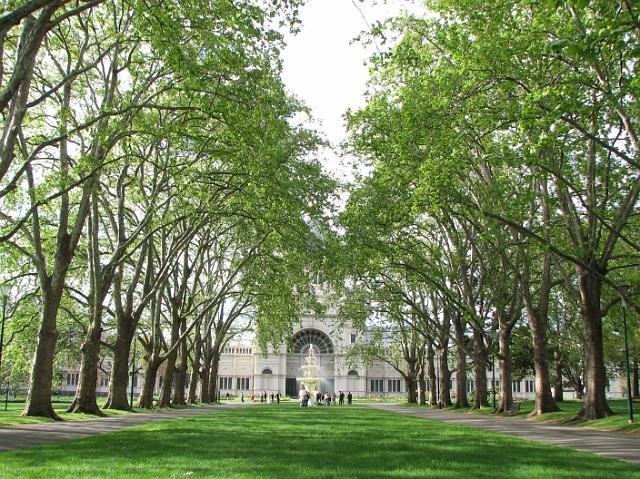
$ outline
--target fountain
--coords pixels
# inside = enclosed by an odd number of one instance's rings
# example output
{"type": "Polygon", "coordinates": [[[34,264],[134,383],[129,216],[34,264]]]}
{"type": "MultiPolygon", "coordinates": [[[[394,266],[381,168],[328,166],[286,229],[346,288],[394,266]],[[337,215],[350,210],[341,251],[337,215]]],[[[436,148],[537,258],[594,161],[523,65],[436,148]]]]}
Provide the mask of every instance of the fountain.
{"type": "Polygon", "coordinates": [[[310,343],[308,354],[305,359],[305,365],[301,368],[303,371],[303,376],[296,379],[303,385],[304,389],[300,389],[299,396],[302,399],[308,392],[310,399],[309,403],[312,404],[315,399],[317,391],[316,386],[320,383],[322,379],[319,375],[318,359],[313,352],[313,345],[310,343]]]}

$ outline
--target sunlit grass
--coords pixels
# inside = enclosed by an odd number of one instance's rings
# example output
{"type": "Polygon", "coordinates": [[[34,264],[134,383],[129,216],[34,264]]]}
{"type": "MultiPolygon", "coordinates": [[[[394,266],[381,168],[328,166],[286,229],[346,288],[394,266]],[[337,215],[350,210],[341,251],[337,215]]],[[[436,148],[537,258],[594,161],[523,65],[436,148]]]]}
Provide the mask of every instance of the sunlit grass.
{"type": "MultiPolygon", "coordinates": [[[[6,426],[24,424],[34,424],[52,422],[56,422],[52,419],[41,417],[22,417],[21,414],[25,407],[24,402],[8,402],[0,401],[0,426],[6,426]]],[[[71,403],[72,397],[65,397],[67,398],[54,399],[53,405],[56,412],[64,421],[71,421],[89,419],[94,419],[98,416],[79,413],[67,413],[66,411],[71,403]]],[[[101,410],[106,417],[131,414],[131,411],[125,411],[106,409],[101,410]]],[[[170,409],[180,409],[210,407],[213,404],[198,404],[194,405],[175,406],[170,409]]],[[[151,409],[135,408],[133,412],[138,413],[142,412],[147,413],[162,411],[162,409],[157,408],[151,409]]],[[[100,398],[97,402],[101,408],[106,403],[106,398],[100,398]]]]}
{"type": "MultiPolygon", "coordinates": [[[[602,419],[587,421],[575,421],[575,417],[582,407],[581,401],[571,400],[564,401],[556,403],[562,410],[558,412],[548,413],[531,419],[538,421],[558,423],[580,427],[584,427],[610,431],[620,431],[640,433],[640,425],[637,420],[634,424],[628,424],[628,408],[626,400],[615,399],[607,401],[615,415],[602,419]]],[[[521,408],[516,412],[515,416],[526,419],[533,410],[535,403],[532,399],[523,401],[517,401],[521,408]]],[[[456,412],[489,415],[493,414],[493,408],[489,407],[478,410],[468,409],[459,409],[447,408],[447,411],[456,412]]],[[[640,404],[634,404],[634,412],[637,417],[640,413],[640,404]]]]}
{"type": "Polygon", "coordinates": [[[278,405],[257,405],[179,420],[161,422],[45,447],[0,454],[0,477],[41,478],[209,478],[367,478],[531,478],[640,478],[640,467],[573,450],[531,442],[508,436],[390,413],[361,406],[325,407],[302,409],[291,403],[278,405]]]}

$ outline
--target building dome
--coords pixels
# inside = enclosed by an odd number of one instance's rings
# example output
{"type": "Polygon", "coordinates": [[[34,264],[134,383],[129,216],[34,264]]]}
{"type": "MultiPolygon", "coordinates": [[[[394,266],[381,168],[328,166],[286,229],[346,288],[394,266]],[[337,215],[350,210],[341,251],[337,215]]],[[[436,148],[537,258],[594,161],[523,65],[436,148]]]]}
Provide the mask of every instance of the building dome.
{"type": "Polygon", "coordinates": [[[294,335],[292,339],[292,353],[300,353],[307,352],[309,348],[309,345],[313,345],[314,351],[320,354],[333,354],[334,350],[333,343],[327,334],[315,329],[303,329],[294,335]]]}

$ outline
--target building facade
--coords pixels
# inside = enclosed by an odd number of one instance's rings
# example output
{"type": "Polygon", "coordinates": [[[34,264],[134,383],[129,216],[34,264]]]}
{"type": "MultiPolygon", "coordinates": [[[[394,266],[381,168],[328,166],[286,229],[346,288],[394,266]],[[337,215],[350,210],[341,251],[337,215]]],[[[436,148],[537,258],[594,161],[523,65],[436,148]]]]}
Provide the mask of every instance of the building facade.
{"type": "MultiPolygon", "coordinates": [[[[249,398],[253,394],[257,396],[264,392],[296,397],[301,386],[297,379],[302,376],[302,369],[310,344],[314,347],[315,354],[319,361],[321,382],[318,388],[324,393],[351,392],[354,397],[399,397],[407,395],[406,385],[400,374],[389,365],[382,362],[371,365],[350,361],[347,357],[348,349],[363,338],[349,323],[339,322],[334,308],[328,307],[324,316],[319,317],[311,313],[304,314],[294,330],[290,343],[286,342],[275,348],[270,347],[266,355],[259,352],[255,344],[250,341],[232,343],[225,347],[220,359],[218,385],[221,397],[227,394],[236,397],[242,394],[249,398]]],[[[79,365],[69,367],[58,376],[58,392],[67,395],[74,394],[79,378],[79,365]]],[[[535,377],[526,377],[512,382],[513,399],[535,399],[535,377]]],[[[607,392],[609,398],[625,398],[624,378],[612,377],[607,392]]],[[[109,372],[99,372],[97,394],[102,397],[108,394],[109,372]]],[[[143,369],[133,376],[133,395],[137,397],[143,384],[143,369]]],[[[497,362],[494,380],[491,369],[487,369],[487,385],[494,384],[497,391],[499,384],[497,362]]],[[[164,379],[164,367],[158,371],[154,394],[158,395],[164,379]]],[[[466,387],[469,396],[475,393],[475,381],[470,370],[466,387]]],[[[456,375],[453,371],[450,381],[450,393],[455,398],[456,375]]],[[[564,389],[565,399],[575,399],[575,391],[564,389]]],[[[436,377],[441,376],[436,362],[436,377]]],[[[454,350],[449,357],[454,358],[454,350]]]]}
{"type": "Polygon", "coordinates": [[[278,392],[287,396],[296,397],[301,386],[297,378],[301,377],[305,359],[311,344],[318,361],[319,374],[322,379],[318,388],[323,392],[333,393],[340,391],[351,392],[355,397],[378,396],[399,396],[406,393],[405,385],[399,373],[389,366],[383,363],[367,367],[363,364],[350,362],[347,358],[348,348],[359,340],[359,335],[349,324],[339,323],[334,309],[329,308],[323,317],[318,317],[313,314],[305,314],[294,330],[290,344],[284,343],[278,348],[269,348],[266,355],[260,354],[252,343],[238,343],[227,345],[222,354],[219,369],[219,387],[222,397],[228,393],[235,396],[244,393],[245,395],[278,392]]]}

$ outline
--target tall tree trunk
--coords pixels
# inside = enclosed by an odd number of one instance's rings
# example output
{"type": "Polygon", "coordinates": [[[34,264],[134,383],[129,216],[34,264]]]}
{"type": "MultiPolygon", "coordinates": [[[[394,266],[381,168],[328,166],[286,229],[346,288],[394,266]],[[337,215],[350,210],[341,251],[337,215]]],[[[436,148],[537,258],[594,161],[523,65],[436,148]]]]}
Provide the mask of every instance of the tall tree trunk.
{"type": "Polygon", "coordinates": [[[218,402],[218,393],[219,389],[218,384],[218,376],[220,356],[220,351],[216,346],[212,354],[212,358],[209,377],[209,402],[218,402]]]}
{"type": "Polygon", "coordinates": [[[92,319],[87,332],[84,342],[81,347],[82,357],[79,382],[74,400],[66,412],[83,413],[104,416],[97,404],[97,394],[96,396],[98,366],[100,349],[100,343],[102,328],[102,304],[98,305],[94,304],[91,309],[91,315],[92,319]]]}
{"type": "Polygon", "coordinates": [[[210,386],[209,388],[210,380],[211,356],[206,354],[203,362],[201,374],[201,402],[206,403],[211,403],[210,392],[210,386]]]}
{"type": "Polygon", "coordinates": [[[127,315],[121,316],[117,315],[116,339],[113,349],[113,361],[111,369],[108,399],[105,405],[105,409],[130,410],[130,405],[128,396],[129,380],[129,358],[134,334],[132,324],[134,319],[127,315]]]}
{"type": "Polygon", "coordinates": [[[440,351],[439,363],[440,369],[440,402],[443,407],[450,407],[452,404],[450,392],[450,383],[451,373],[448,366],[448,341],[440,351]]]}
{"type": "Polygon", "coordinates": [[[197,389],[200,379],[200,367],[202,347],[202,343],[199,326],[196,330],[196,336],[194,342],[194,355],[190,378],[189,385],[189,391],[187,401],[190,404],[194,404],[198,402],[197,389]]]}
{"type": "Polygon", "coordinates": [[[511,334],[512,328],[503,323],[500,326],[498,338],[499,342],[499,374],[500,384],[499,388],[500,396],[500,400],[495,413],[507,413],[511,410],[513,405],[512,384],[512,375],[511,371],[512,365],[510,344],[511,342],[511,334]]]}
{"type": "Polygon", "coordinates": [[[639,367],[639,363],[637,354],[637,350],[634,349],[634,353],[632,371],[632,383],[631,388],[633,397],[640,397],[640,387],[639,376],[640,376],[639,372],[640,368],[639,367]]]}
{"type": "Polygon", "coordinates": [[[84,341],[81,347],[82,356],[79,383],[74,400],[66,412],[94,414],[102,416],[103,414],[98,407],[96,394],[99,356],[100,352],[100,342],[102,330],[102,320],[103,300],[106,295],[98,241],[99,237],[99,219],[97,194],[94,190],[91,196],[91,209],[88,218],[88,248],[90,292],[89,299],[90,321],[84,341]]]}
{"type": "Polygon", "coordinates": [[[418,388],[419,392],[418,399],[418,405],[425,405],[426,401],[426,377],[424,363],[424,357],[423,359],[423,363],[419,370],[418,379],[418,388]]]}
{"type": "Polygon", "coordinates": [[[428,380],[429,384],[429,406],[436,406],[438,401],[437,396],[437,383],[435,363],[434,359],[435,355],[434,349],[431,343],[428,345],[427,354],[428,380]]]}
{"type": "Polygon", "coordinates": [[[137,406],[139,408],[152,409],[154,405],[153,403],[154,399],[154,390],[156,382],[158,370],[162,362],[162,361],[157,358],[151,358],[149,361],[145,370],[143,386],[139,398],[137,406]]]}
{"type": "MultiPolygon", "coordinates": [[[[68,269],[74,257],[89,211],[91,193],[98,179],[95,175],[84,182],[75,218],[70,229],[71,205],[70,195],[67,191],[61,195],[58,213],[57,226],[52,273],[48,273],[44,250],[45,246],[41,234],[41,224],[35,196],[35,186],[33,172],[29,164],[26,173],[31,203],[34,208],[31,223],[33,229],[31,239],[34,250],[33,260],[37,270],[41,290],[42,312],[40,327],[32,367],[30,384],[23,416],[43,416],[55,419],[60,419],[54,411],[51,402],[52,383],[56,341],[58,336],[57,327],[57,315],[61,301],[68,269]]],[[[66,137],[59,142],[59,173],[61,180],[69,179],[69,157],[66,137]]],[[[62,89],[62,106],[67,109],[71,102],[71,82],[67,82],[62,89]]],[[[91,153],[95,160],[105,157],[101,148],[92,148],[91,153]]],[[[66,119],[61,119],[60,132],[63,136],[68,132],[66,119]]]]}
{"type": "Polygon", "coordinates": [[[564,401],[563,389],[562,366],[562,362],[561,353],[557,347],[554,353],[554,383],[553,398],[556,403],[564,401]]]}
{"type": "Polygon", "coordinates": [[[441,375],[440,376],[440,401],[443,407],[449,407],[452,405],[451,396],[451,389],[450,385],[451,381],[451,372],[449,368],[449,360],[448,355],[449,351],[449,347],[452,311],[445,303],[443,310],[443,315],[442,322],[439,327],[438,336],[438,341],[440,346],[439,350],[440,354],[439,358],[441,375]]]}
{"type": "MultiPolygon", "coordinates": [[[[159,400],[159,407],[171,407],[171,398],[176,372],[176,361],[178,352],[178,348],[175,348],[167,355],[166,360],[165,373],[159,400]]],[[[172,322],[170,348],[172,348],[177,343],[180,336],[180,329],[182,322],[181,318],[176,315],[174,315],[172,322]]]]}
{"type": "Polygon", "coordinates": [[[183,405],[187,404],[186,397],[186,393],[188,374],[187,367],[181,360],[176,364],[175,377],[175,385],[173,395],[173,403],[176,404],[183,405]]]}
{"type": "Polygon", "coordinates": [[[415,373],[405,376],[405,382],[407,390],[407,397],[408,403],[413,404],[417,403],[417,384],[416,377],[415,373]]]}
{"type": "Polygon", "coordinates": [[[548,318],[546,314],[533,309],[528,309],[527,314],[531,331],[533,348],[533,357],[535,377],[535,405],[531,415],[537,416],[549,412],[553,412],[559,410],[552,396],[549,370],[547,344],[548,318]]]}
{"type": "Polygon", "coordinates": [[[467,396],[467,367],[465,347],[465,336],[464,332],[465,328],[464,320],[460,315],[456,314],[453,319],[456,341],[456,401],[454,405],[455,408],[469,408],[469,404],[467,396]]]}
{"type": "Polygon", "coordinates": [[[56,342],[58,335],[56,326],[57,314],[60,304],[62,293],[62,284],[53,285],[50,277],[48,283],[42,293],[43,305],[40,328],[32,368],[30,381],[25,408],[22,414],[24,416],[41,416],[61,420],[54,410],[51,401],[53,374],[53,366],[56,342]]]}
{"type": "MultiPolygon", "coordinates": [[[[176,382],[174,390],[174,404],[186,405],[186,398],[185,394],[188,366],[188,353],[187,342],[184,340],[178,350],[178,362],[176,366],[176,382]]],[[[186,330],[186,320],[182,319],[180,331],[182,335],[186,330]]]]}
{"type": "Polygon", "coordinates": [[[171,401],[171,396],[173,388],[175,373],[175,355],[173,355],[173,358],[169,357],[167,358],[166,363],[164,374],[164,380],[161,387],[160,398],[159,396],[158,406],[162,408],[168,408],[172,406],[171,401]]]}
{"type": "Polygon", "coordinates": [[[198,364],[194,363],[192,367],[191,373],[189,375],[189,388],[187,396],[187,404],[194,404],[198,403],[197,387],[198,387],[200,375],[200,368],[198,364]]]}
{"type": "Polygon", "coordinates": [[[582,400],[584,395],[584,384],[583,384],[581,376],[577,376],[573,382],[573,385],[576,392],[576,397],[577,399],[582,400]]]}
{"type": "Polygon", "coordinates": [[[474,326],[473,332],[474,356],[473,354],[475,391],[474,409],[479,409],[482,407],[488,407],[487,370],[487,354],[484,342],[484,335],[480,329],[474,326]]]}
{"type": "Polygon", "coordinates": [[[602,281],[596,272],[586,271],[578,267],[579,286],[582,299],[582,318],[585,330],[584,342],[585,358],[585,384],[586,388],[582,408],[577,416],[582,419],[599,419],[613,414],[606,401],[606,376],[604,356],[601,305],[600,307],[602,281]]]}

